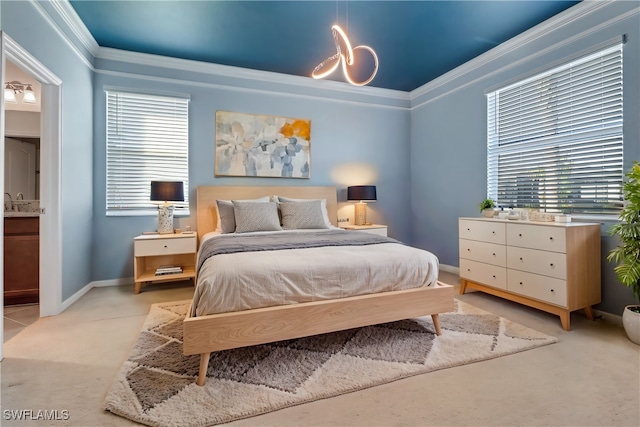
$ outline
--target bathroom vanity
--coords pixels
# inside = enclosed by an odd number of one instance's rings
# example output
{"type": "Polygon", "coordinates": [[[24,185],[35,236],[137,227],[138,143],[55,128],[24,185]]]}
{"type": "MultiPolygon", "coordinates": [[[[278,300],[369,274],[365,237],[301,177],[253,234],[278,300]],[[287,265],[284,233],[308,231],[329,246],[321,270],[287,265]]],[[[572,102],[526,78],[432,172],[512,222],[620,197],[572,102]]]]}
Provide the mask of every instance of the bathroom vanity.
{"type": "Polygon", "coordinates": [[[39,216],[37,212],[10,212],[5,214],[4,223],[4,305],[39,303],[39,216]]]}

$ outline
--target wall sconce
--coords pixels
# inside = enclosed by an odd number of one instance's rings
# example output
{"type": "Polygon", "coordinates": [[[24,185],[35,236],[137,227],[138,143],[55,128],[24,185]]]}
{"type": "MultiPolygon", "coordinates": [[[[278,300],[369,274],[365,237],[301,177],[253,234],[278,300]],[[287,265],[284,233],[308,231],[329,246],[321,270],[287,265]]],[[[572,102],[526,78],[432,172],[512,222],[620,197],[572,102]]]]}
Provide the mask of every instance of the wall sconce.
{"type": "Polygon", "coordinates": [[[22,83],[18,81],[5,82],[4,96],[6,103],[17,103],[17,99],[16,95],[19,93],[23,93],[22,103],[31,104],[36,104],[36,99],[35,94],[32,88],[32,84],[28,83],[22,83]]]}
{"type": "Polygon", "coordinates": [[[170,234],[174,232],[173,221],[174,205],[169,202],[176,201],[184,201],[184,186],[182,181],[151,181],[150,201],[163,202],[158,208],[158,228],[157,230],[159,234],[170,234]]]}
{"type": "Polygon", "coordinates": [[[355,205],[355,214],[354,225],[370,225],[366,219],[366,205],[365,201],[377,201],[376,186],[368,185],[364,185],[362,186],[351,186],[347,188],[347,201],[359,201],[355,205]]]}

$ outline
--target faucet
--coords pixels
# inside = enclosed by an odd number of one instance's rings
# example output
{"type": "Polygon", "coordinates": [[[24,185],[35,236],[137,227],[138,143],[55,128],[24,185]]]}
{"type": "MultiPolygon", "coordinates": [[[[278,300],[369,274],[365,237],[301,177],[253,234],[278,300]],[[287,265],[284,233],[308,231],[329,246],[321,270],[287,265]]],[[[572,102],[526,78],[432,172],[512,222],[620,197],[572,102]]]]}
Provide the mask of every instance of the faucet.
{"type": "Polygon", "coordinates": [[[15,200],[24,200],[24,196],[23,193],[19,192],[17,194],[17,199],[15,200]]]}
{"type": "Polygon", "coordinates": [[[7,192],[6,192],[3,194],[9,196],[10,202],[10,206],[9,210],[12,211],[13,211],[13,200],[11,194],[7,192]]]}

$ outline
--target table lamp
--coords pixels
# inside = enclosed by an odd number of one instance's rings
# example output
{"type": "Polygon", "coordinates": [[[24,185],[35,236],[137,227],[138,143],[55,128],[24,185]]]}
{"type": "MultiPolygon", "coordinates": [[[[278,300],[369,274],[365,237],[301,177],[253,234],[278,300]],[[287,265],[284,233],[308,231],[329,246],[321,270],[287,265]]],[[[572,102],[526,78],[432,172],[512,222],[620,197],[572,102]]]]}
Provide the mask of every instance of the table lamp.
{"type": "Polygon", "coordinates": [[[174,232],[173,223],[173,217],[174,207],[172,202],[177,201],[184,201],[184,187],[182,181],[151,181],[150,201],[163,202],[158,208],[158,228],[157,230],[159,234],[169,234],[174,232]]]}
{"type": "Polygon", "coordinates": [[[359,201],[355,205],[355,212],[354,225],[370,225],[366,220],[366,201],[377,201],[376,190],[376,186],[370,185],[363,185],[361,186],[351,186],[347,188],[347,197],[348,201],[359,201]]]}

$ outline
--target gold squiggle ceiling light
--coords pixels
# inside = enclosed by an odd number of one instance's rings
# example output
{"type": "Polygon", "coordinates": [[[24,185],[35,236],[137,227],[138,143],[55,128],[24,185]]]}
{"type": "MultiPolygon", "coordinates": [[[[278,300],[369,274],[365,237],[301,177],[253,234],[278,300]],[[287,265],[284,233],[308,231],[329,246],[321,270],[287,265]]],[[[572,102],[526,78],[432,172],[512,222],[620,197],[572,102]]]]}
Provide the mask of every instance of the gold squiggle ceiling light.
{"type": "Polygon", "coordinates": [[[357,86],[363,86],[371,82],[377,73],[379,63],[377,55],[371,47],[364,45],[360,45],[352,48],[349,39],[343,30],[337,25],[332,25],[332,31],[337,52],[323,61],[313,70],[312,75],[313,79],[321,79],[331,74],[342,63],[343,72],[348,82],[357,86]],[[374,60],[374,68],[372,73],[369,78],[361,82],[357,82],[353,80],[349,73],[349,68],[354,66],[355,61],[353,53],[357,50],[365,50],[371,53],[374,60]],[[345,46],[346,56],[345,55],[341,46],[345,46]]]}

